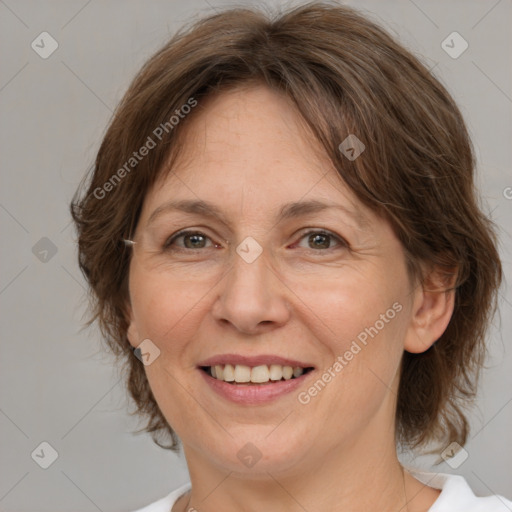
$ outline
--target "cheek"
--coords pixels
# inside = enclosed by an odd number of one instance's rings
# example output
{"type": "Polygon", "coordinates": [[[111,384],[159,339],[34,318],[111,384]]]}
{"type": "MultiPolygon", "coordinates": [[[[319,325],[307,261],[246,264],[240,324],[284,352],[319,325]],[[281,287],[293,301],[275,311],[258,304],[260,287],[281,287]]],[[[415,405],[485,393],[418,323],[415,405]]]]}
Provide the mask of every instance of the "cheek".
{"type": "Polygon", "coordinates": [[[135,267],[130,274],[130,286],[133,314],[140,339],[150,338],[158,347],[161,353],[154,363],[145,367],[146,375],[152,392],[162,412],[169,423],[179,432],[186,431],[187,425],[192,424],[197,413],[197,404],[192,397],[187,378],[189,372],[196,372],[195,367],[190,367],[187,352],[189,342],[197,332],[204,313],[201,300],[208,301],[206,291],[213,286],[208,284],[183,277],[170,279],[160,275],[150,275],[135,267]]]}
{"type": "Polygon", "coordinates": [[[201,310],[201,301],[208,301],[208,292],[213,290],[216,281],[212,279],[207,280],[187,279],[184,275],[170,279],[169,276],[148,274],[136,269],[131,273],[130,288],[134,318],[140,335],[151,339],[163,346],[171,338],[175,338],[178,343],[180,338],[186,339],[188,330],[197,329],[198,323],[197,317],[201,310]],[[179,332],[179,336],[173,335],[179,332]]]}
{"type": "Polygon", "coordinates": [[[313,408],[319,407],[324,412],[319,414],[334,422],[333,428],[351,430],[356,429],[373,415],[394,386],[393,382],[399,368],[408,318],[407,297],[407,280],[401,272],[388,273],[380,268],[367,266],[366,273],[346,268],[342,278],[335,280],[309,280],[296,288],[302,302],[301,323],[307,323],[317,351],[322,353],[323,372],[315,389],[306,390],[305,400],[311,399],[313,408]],[[332,414],[332,403],[337,403],[338,414],[332,414]],[[347,420],[347,411],[356,412],[347,420]],[[317,400],[314,396],[323,395],[317,400]]]}
{"type": "Polygon", "coordinates": [[[308,401],[311,415],[322,418],[324,432],[335,432],[343,438],[350,439],[383,411],[391,418],[395,396],[396,380],[402,355],[407,312],[397,293],[381,294],[372,293],[372,287],[362,289],[346,284],[342,289],[334,289],[322,296],[318,294],[315,311],[319,319],[310,314],[310,329],[313,333],[315,341],[325,355],[323,371],[301,397],[301,403],[308,401]]]}
{"type": "Polygon", "coordinates": [[[306,280],[298,281],[290,285],[297,297],[296,305],[302,323],[306,323],[316,339],[328,345],[331,352],[341,353],[349,349],[352,341],[359,340],[362,344],[371,339],[383,338],[396,339],[404,319],[405,280],[397,276],[388,277],[386,273],[370,267],[367,272],[361,272],[354,269],[346,269],[339,273],[340,278],[310,277],[306,280]]]}

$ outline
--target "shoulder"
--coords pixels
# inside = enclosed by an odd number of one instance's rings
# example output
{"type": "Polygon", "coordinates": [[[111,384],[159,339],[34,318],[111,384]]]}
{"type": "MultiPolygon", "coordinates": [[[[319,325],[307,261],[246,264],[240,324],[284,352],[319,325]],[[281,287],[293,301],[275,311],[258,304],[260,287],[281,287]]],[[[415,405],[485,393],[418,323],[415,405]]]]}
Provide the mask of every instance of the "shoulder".
{"type": "Polygon", "coordinates": [[[132,512],[170,512],[173,505],[174,505],[181,495],[188,491],[191,487],[190,482],[176,489],[166,496],[142,508],[138,509],[132,512]]]}
{"type": "Polygon", "coordinates": [[[462,476],[439,473],[432,473],[410,470],[409,472],[419,481],[434,488],[441,490],[441,494],[428,512],[508,512],[512,511],[512,502],[504,497],[496,495],[485,497],[476,497],[466,481],[462,476]]]}

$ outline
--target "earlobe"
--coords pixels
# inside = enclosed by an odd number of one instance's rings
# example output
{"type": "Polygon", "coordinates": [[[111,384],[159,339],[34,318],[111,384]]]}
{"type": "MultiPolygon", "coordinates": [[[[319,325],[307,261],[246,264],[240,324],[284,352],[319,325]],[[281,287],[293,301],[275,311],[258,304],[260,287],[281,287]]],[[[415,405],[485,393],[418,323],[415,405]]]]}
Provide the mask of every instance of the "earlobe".
{"type": "Polygon", "coordinates": [[[454,309],[456,291],[453,286],[456,278],[456,272],[451,273],[449,282],[447,282],[446,274],[435,270],[420,284],[415,292],[410,324],[404,346],[405,350],[412,353],[422,353],[429,349],[444,333],[451,319],[454,309]]]}

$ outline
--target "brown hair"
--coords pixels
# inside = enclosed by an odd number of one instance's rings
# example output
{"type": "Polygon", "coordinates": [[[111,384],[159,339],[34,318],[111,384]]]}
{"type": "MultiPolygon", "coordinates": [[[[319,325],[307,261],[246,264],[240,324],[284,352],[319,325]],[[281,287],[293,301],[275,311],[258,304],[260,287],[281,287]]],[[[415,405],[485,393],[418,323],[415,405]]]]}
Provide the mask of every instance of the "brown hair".
{"type": "Polygon", "coordinates": [[[164,418],[152,394],[142,365],[134,355],[126,336],[128,325],[126,306],[129,301],[127,282],[131,253],[121,242],[136,226],[144,198],[155,180],[163,175],[170,157],[179,151],[178,135],[191,117],[201,112],[201,98],[256,81],[287,95],[324,148],[341,177],[361,201],[389,218],[407,254],[411,274],[421,281],[424,265],[433,265],[455,274],[455,307],[450,323],[441,338],[423,354],[403,353],[396,418],[397,442],[416,448],[434,441],[442,446],[454,440],[463,445],[468,437],[468,423],[463,411],[475,395],[479,372],[485,353],[484,337],[496,305],[497,290],[501,281],[501,269],[492,222],[480,211],[474,185],[475,155],[461,113],[446,89],[417,58],[376,25],[351,8],[312,2],[271,19],[256,9],[232,9],[210,16],[179,32],[142,67],[117,108],[100,148],[88,183],[82,182],[70,206],[78,232],[79,264],[90,286],[92,312],[88,325],[97,320],[108,345],[126,367],[128,389],[157,444],[161,435],[170,435],[172,442],[167,448],[177,448],[177,437],[164,418]],[[341,155],[339,144],[352,132],[367,146],[360,157],[352,161],[341,155]],[[176,124],[170,122],[191,99],[200,105],[176,124]],[[151,140],[157,145],[135,162],[129,159],[151,140]]]}

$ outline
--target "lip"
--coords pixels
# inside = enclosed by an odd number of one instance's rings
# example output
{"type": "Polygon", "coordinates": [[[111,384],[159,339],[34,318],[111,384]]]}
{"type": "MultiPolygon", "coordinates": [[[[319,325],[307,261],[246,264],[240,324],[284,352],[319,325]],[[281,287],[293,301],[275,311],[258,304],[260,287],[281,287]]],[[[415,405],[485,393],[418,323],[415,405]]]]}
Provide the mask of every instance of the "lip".
{"type": "MultiPolygon", "coordinates": [[[[199,371],[209,388],[225,399],[238,404],[253,405],[259,405],[271,403],[279,398],[291,393],[303,384],[314,372],[314,370],[295,378],[267,384],[250,384],[238,385],[215,379],[203,370],[198,368],[199,371]]],[[[201,366],[211,366],[208,363],[201,366]]]]}
{"type": "Polygon", "coordinates": [[[234,366],[238,364],[253,367],[261,365],[268,365],[275,364],[285,366],[308,368],[315,368],[314,364],[306,363],[300,361],[282,357],[275,355],[266,354],[255,356],[245,356],[234,354],[221,354],[202,361],[196,366],[200,367],[230,364],[234,366]]]}

